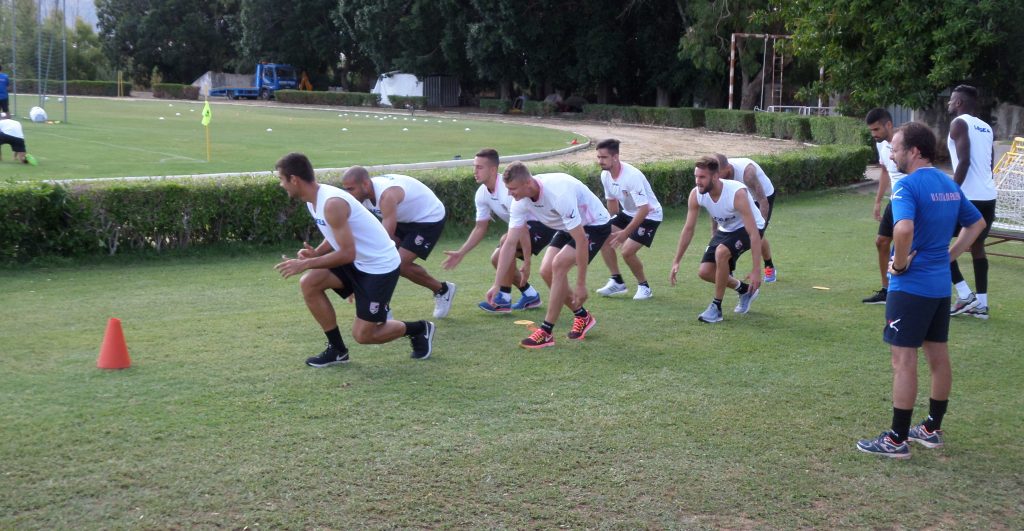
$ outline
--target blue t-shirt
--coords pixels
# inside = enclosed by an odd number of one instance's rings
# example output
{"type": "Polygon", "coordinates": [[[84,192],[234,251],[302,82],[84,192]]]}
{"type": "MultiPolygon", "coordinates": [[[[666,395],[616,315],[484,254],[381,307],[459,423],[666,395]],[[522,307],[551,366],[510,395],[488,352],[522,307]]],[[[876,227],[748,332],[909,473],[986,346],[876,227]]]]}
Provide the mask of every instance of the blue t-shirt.
{"type": "Polygon", "coordinates": [[[9,79],[8,75],[4,73],[0,73],[0,99],[8,99],[8,91],[9,79]]]}
{"type": "Polygon", "coordinates": [[[890,276],[890,291],[900,291],[924,297],[937,298],[949,296],[951,282],[949,244],[957,222],[966,227],[981,219],[981,214],[962,194],[959,186],[947,175],[931,166],[917,170],[899,181],[891,195],[891,200],[894,224],[907,218],[915,222],[911,250],[917,252],[905,274],[890,276]]]}

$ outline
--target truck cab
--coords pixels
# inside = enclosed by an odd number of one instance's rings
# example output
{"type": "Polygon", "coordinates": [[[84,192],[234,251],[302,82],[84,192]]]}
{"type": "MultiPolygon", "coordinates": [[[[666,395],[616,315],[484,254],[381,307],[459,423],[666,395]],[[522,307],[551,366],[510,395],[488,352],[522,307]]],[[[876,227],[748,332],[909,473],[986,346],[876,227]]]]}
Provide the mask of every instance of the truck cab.
{"type": "Polygon", "coordinates": [[[256,65],[255,82],[256,87],[258,90],[258,98],[265,100],[270,99],[273,95],[273,91],[285,89],[295,89],[298,85],[298,76],[296,70],[293,66],[284,64],[265,63],[261,63],[256,65]]]}

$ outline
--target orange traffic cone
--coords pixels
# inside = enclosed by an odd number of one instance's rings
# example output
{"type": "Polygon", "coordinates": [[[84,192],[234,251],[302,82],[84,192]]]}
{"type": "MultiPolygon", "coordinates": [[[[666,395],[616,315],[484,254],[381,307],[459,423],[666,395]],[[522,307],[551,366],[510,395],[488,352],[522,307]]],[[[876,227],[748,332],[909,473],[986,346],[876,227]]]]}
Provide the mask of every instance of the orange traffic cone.
{"type": "Polygon", "coordinates": [[[577,138],[574,138],[571,142],[570,144],[573,145],[578,145],[578,141],[577,138]]]}
{"type": "Polygon", "coordinates": [[[103,369],[121,369],[130,367],[131,363],[128,352],[126,343],[122,329],[120,320],[116,318],[110,318],[106,330],[97,363],[97,367],[103,369]]]}

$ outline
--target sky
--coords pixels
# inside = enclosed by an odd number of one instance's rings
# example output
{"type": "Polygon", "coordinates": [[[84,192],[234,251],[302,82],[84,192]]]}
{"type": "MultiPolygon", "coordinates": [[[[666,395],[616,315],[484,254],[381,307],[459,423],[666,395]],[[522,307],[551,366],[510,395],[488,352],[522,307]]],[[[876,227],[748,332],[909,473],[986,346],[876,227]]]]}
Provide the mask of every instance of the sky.
{"type": "MultiPolygon", "coordinates": [[[[90,24],[95,27],[97,22],[96,11],[94,0],[55,0],[58,2],[66,2],[67,17],[68,25],[73,26],[76,17],[81,18],[90,24]]],[[[44,14],[54,7],[54,0],[43,0],[42,4],[44,14]]]]}

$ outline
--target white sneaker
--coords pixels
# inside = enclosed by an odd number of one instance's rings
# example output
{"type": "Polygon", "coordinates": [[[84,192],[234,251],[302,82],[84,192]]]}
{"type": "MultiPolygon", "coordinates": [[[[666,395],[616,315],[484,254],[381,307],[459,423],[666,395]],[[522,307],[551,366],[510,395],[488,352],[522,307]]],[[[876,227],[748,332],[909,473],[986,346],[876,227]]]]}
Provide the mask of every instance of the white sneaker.
{"type": "Polygon", "coordinates": [[[650,287],[642,285],[638,285],[636,293],[633,298],[635,300],[645,300],[650,298],[654,295],[650,287]]]}
{"type": "Polygon", "coordinates": [[[628,291],[626,285],[623,283],[619,283],[612,279],[609,279],[605,286],[596,290],[597,293],[603,296],[610,296],[624,294],[628,291]]]}
{"type": "Polygon", "coordinates": [[[449,282],[445,282],[448,288],[444,295],[435,295],[435,308],[433,314],[434,318],[443,318],[447,316],[450,310],[456,291],[457,286],[453,283],[449,282]]]}

